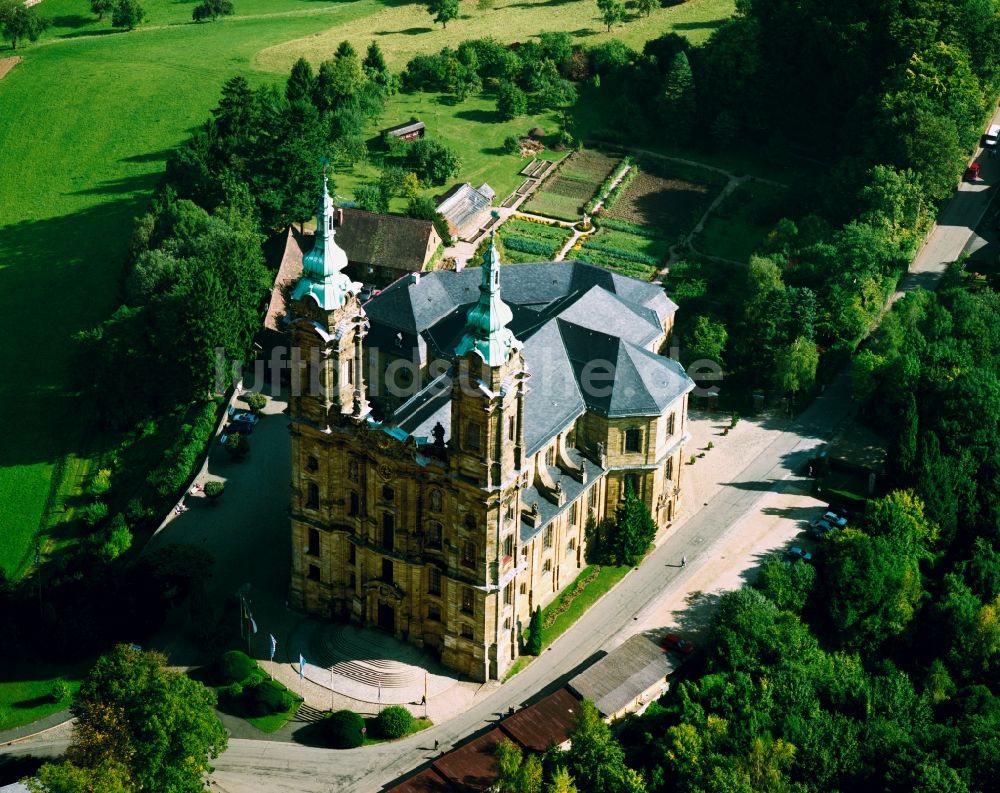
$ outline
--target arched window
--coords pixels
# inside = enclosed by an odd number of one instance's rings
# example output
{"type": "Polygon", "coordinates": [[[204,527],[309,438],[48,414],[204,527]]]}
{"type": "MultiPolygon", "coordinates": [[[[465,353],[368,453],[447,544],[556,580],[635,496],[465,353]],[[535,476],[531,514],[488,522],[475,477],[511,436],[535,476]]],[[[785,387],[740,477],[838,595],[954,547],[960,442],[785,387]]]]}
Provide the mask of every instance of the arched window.
{"type": "Polygon", "coordinates": [[[430,492],[429,501],[430,509],[435,512],[441,512],[443,508],[443,496],[440,490],[435,489],[430,492]]]}
{"type": "Polygon", "coordinates": [[[443,531],[442,524],[436,521],[430,521],[428,524],[426,547],[439,549],[442,547],[443,531]]]}
{"type": "Polygon", "coordinates": [[[318,485],[313,482],[309,482],[307,490],[307,507],[313,509],[318,509],[320,505],[320,493],[318,485]]]}
{"type": "Polygon", "coordinates": [[[466,515],[464,523],[467,530],[472,531],[476,531],[476,520],[474,515],[470,513],[466,515]]]}

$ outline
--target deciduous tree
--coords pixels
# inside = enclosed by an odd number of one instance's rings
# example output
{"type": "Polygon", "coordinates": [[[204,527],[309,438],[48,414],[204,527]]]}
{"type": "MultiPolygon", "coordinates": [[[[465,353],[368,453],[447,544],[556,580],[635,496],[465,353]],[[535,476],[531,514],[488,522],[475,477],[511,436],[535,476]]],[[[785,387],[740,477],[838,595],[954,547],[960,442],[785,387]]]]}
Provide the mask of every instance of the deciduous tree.
{"type": "Polygon", "coordinates": [[[112,26],[118,28],[125,28],[130,31],[146,19],[146,12],[137,0],[117,0],[112,12],[112,26]]]}
{"type": "Polygon", "coordinates": [[[597,5],[603,21],[607,26],[607,31],[610,32],[613,25],[619,24],[623,22],[625,17],[625,4],[619,0],[597,0],[597,5]]]}
{"type": "Polygon", "coordinates": [[[458,18],[460,10],[459,0],[428,0],[428,11],[434,18],[434,22],[442,24],[443,29],[446,29],[448,22],[458,18]]]}
{"type": "Polygon", "coordinates": [[[18,42],[25,39],[36,41],[44,30],[50,25],[50,19],[40,16],[35,8],[25,6],[22,0],[0,0],[0,29],[5,39],[11,42],[11,48],[16,50],[18,42]]]}

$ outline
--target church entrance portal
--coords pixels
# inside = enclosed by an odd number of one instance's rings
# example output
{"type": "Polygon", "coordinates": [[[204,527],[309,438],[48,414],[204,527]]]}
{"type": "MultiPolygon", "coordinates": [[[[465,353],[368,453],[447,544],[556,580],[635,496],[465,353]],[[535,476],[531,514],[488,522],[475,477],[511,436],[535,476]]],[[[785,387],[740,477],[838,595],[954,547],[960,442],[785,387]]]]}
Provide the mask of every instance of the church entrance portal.
{"type": "Polygon", "coordinates": [[[378,627],[383,630],[391,634],[395,634],[395,612],[393,606],[383,603],[378,603],[378,627]]]}

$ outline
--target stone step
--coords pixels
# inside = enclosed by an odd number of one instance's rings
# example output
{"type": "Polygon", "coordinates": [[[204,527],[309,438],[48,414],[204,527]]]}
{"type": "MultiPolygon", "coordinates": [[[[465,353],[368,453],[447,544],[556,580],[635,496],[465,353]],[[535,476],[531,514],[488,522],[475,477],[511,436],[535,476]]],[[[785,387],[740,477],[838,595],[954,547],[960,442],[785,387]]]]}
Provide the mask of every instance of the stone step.
{"type": "Polygon", "coordinates": [[[300,705],[296,713],[295,720],[302,722],[313,723],[320,721],[326,717],[326,712],[310,706],[303,702],[300,705]]]}

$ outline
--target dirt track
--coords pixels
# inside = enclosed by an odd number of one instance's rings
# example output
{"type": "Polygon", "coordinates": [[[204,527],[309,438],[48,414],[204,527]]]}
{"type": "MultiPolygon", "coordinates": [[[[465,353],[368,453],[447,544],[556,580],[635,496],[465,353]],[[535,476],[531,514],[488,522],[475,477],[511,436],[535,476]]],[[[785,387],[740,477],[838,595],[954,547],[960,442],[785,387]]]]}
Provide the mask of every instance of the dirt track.
{"type": "Polygon", "coordinates": [[[21,56],[9,56],[11,57],[0,58],[0,80],[4,77],[22,60],[21,56]]]}

